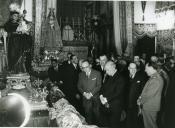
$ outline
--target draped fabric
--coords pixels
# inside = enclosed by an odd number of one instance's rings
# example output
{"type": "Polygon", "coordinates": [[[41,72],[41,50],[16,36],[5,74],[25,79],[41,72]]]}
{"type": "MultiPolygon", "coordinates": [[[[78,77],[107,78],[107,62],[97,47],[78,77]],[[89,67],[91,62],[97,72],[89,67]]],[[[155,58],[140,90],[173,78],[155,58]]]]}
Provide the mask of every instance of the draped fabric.
{"type": "Polygon", "coordinates": [[[145,36],[147,36],[151,38],[156,36],[157,34],[156,28],[156,24],[134,24],[134,34],[136,38],[140,39],[144,37],[145,36]]]}
{"type": "Polygon", "coordinates": [[[119,17],[120,23],[119,21],[120,25],[120,37],[121,43],[122,53],[125,52],[127,45],[128,41],[127,43],[127,33],[126,26],[127,28],[126,21],[126,2],[122,1],[124,2],[119,2],[119,17]]]}
{"type": "Polygon", "coordinates": [[[49,15],[46,20],[42,25],[41,36],[41,46],[45,48],[46,49],[53,49],[57,48],[62,47],[61,33],[59,25],[56,16],[55,18],[55,14],[52,15],[54,16],[49,16],[53,14],[49,14],[49,15]],[[54,23],[54,24],[52,27],[50,24],[51,17],[53,17],[54,23]]]}
{"type": "Polygon", "coordinates": [[[157,1],[156,3],[156,7],[155,12],[156,12],[158,16],[157,21],[158,19],[157,26],[157,47],[158,53],[165,53],[169,55],[172,55],[173,53],[173,41],[175,37],[174,36],[174,11],[172,10],[175,10],[175,2],[169,1],[163,2],[165,1],[157,1]]]}
{"type": "Polygon", "coordinates": [[[157,31],[157,41],[158,45],[157,47],[158,53],[165,53],[169,55],[171,55],[173,51],[172,47],[173,48],[174,29],[170,29],[168,30],[163,30],[157,31]]]}
{"type": "Polygon", "coordinates": [[[120,19],[119,14],[119,1],[114,1],[113,4],[113,11],[114,17],[113,15],[114,21],[114,34],[115,46],[117,50],[117,54],[120,55],[122,55],[122,51],[121,40],[121,36],[120,38],[121,33],[120,26],[121,28],[120,24],[120,20],[118,19],[120,19]]]}

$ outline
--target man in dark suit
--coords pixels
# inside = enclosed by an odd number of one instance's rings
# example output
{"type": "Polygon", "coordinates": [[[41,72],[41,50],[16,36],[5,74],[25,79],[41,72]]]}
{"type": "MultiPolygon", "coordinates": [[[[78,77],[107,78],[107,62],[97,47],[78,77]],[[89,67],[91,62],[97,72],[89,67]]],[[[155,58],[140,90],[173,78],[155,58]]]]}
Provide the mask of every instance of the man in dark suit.
{"type": "Polygon", "coordinates": [[[70,58],[70,64],[65,65],[65,67],[63,67],[61,75],[63,82],[63,87],[62,85],[61,89],[65,95],[68,101],[80,112],[79,110],[80,108],[80,104],[79,102],[80,98],[80,94],[77,87],[78,80],[79,70],[78,63],[78,59],[76,55],[71,55],[70,58]]]}
{"type": "Polygon", "coordinates": [[[126,83],[126,82],[123,76],[119,75],[118,71],[117,73],[116,64],[112,61],[108,61],[105,65],[105,70],[106,72],[109,77],[104,83],[101,89],[100,94],[101,94],[100,97],[101,104],[100,108],[101,124],[102,126],[116,128],[120,127],[120,120],[121,114],[123,107],[124,94],[124,90],[126,83]]]}
{"type": "Polygon", "coordinates": [[[58,67],[58,64],[56,59],[51,59],[51,65],[48,70],[48,75],[50,80],[54,83],[59,83],[57,84],[62,83],[60,76],[60,71],[58,67]]]}
{"type": "Polygon", "coordinates": [[[67,55],[67,60],[65,60],[62,64],[62,66],[65,66],[71,64],[71,62],[70,58],[73,54],[70,52],[68,52],[67,55]]]}
{"type": "Polygon", "coordinates": [[[86,121],[90,124],[98,124],[99,114],[99,93],[101,86],[101,76],[100,72],[97,71],[92,69],[91,66],[87,60],[86,60],[82,62],[82,66],[83,72],[82,71],[79,75],[78,88],[81,93],[83,96],[83,105],[85,112],[86,121]]]}
{"type": "MultiPolygon", "coordinates": [[[[165,103],[164,118],[164,128],[174,128],[175,126],[175,67],[172,66],[170,72],[169,70],[169,74],[170,82],[165,94],[165,103]]],[[[175,62],[174,63],[175,65],[175,62]]]]}
{"type": "Polygon", "coordinates": [[[106,63],[108,60],[107,56],[104,54],[99,57],[100,65],[97,65],[93,66],[93,68],[101,73],[102,79],[103,84],[106,78],[107,78],[107,74],[105,72],[104,67],[106,63]]]}
{"type": "Polygon", "coordinates": [[[128,100],[127,109],[127,128],[141,128],[141,126],[139,126],[138,117],[138,111],[137,100],[139,97],[145,84],[147,80],[147,78],[146,74],[142,72],[137,70],[137,67],[135,63],[130,63],[128,68],[129,72],[129,76],[130,80],[129,79],[128,89],[129,87],[128,92],[129,92],[128,95],[127,102],[128,100]]]}

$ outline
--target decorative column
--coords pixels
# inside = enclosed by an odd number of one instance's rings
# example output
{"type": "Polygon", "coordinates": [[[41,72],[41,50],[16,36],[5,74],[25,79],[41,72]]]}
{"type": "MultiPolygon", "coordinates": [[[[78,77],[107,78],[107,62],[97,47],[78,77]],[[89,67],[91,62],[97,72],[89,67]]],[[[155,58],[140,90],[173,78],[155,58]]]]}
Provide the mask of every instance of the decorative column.
{"type": "Polygon", "coordinates": [[[47,5],[47,0],[36,0],[34,4],[35,4],[35,10],[34,15],[35,19],[34,17],[35,23],[35,36],[34,51],[34,55],[39,55],[40,47],[42,42],[41,41],[41,32],[42,22],[45,21],[46,17],[47,5]]]}
{"type": "Polygon", "coordinates": [[[42,12],[42,0],[36,0],[35,7],[36,7],[35,18],[35,36],[34,51],[34,55],[39,55],[40,45],[41,39],[40,41],[41,35],[41,29],[42,15],[41,16],[42,12]]]}
{"type": "Polygon", "coordinates": [[[119,15],[119,1],[113,1],[113,11],[114,17],[113,15],[114,21],[113,19],[114,23],[114,35],[115,45],[117,52],[118,55],[122,55],[121,43],[120,34],[120,30],[119,15]]]}
{"type": "Polygon", "coordinates": [[[134,18],[133,20],[134,14],[133,15],[134,10],[134,6],[133,2],[129,2],[131,1],[127,2],[126,3],[126,23],[127,35],[127,39],[128,43],[125,53],[130,54],[128,55],[133,56],[133,32],[134,18]]]}

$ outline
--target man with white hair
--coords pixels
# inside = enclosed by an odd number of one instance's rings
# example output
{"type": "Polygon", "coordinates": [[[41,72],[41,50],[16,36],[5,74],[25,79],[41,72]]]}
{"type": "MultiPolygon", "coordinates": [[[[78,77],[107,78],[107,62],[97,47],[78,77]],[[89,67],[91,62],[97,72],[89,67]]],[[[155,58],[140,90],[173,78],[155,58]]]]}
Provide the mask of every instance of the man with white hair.
{"type": "Polygon", "coordinates": [[[100,106],[101,125],[107,127],[118,128],[120,124],[119,125],[120,121],[121,113],[123,108],[124,90],[126,82],[124,78],[117,72],[116,65],[113,61],[108,61],[105,65],[104,69],[109,77],[108,78],[104,83],[101,89],[100,94],[101,108],[100,106]]]}

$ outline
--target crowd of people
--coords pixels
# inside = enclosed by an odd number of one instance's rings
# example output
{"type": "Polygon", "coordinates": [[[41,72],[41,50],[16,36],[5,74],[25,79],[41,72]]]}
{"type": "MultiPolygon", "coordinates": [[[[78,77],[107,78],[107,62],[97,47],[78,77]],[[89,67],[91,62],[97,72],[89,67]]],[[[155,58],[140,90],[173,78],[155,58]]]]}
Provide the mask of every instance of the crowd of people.
{"type": "Polygon", "coordinates": [[[129,56],[117,57],[112,54],[109,58],[106,54],[101,55],[94,61],[90,58],[84,59],[80,59],[75,55],[68,53],[67,56],[67,60],[62,63],[61,65],[57,63],[57,60],[53,59],[51,61],[51,65],[48,70],[48,74],[51,81],[56,84],[62,90],[66,97],[69,102],[85,117],[88,124],[94,124],[101,127],[121,128],[121,122],[125,122],[126,128],[171,128],[175,126],[175,122],[174,118],[175,112],[174,92],[175,74],[175,61],[173,57],[162,58],[156,55],[152,56],[149,58],[135,56],[131,59],[129,56]]]}

